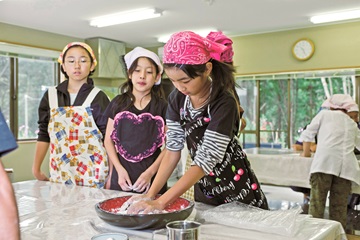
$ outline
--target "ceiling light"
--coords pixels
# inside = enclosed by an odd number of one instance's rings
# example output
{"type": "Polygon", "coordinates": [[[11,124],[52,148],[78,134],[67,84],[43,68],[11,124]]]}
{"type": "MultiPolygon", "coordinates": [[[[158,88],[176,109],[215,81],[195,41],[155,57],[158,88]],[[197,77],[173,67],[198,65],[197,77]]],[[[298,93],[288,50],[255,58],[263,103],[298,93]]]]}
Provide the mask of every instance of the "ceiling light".
{"type": "Polygon", "coordinates": [[[338,21],[347,20],[351,19],[360,18],[360,10],[353,10],[349,11],[340,12],[325,14],[314,16],[310,18],[310,21],[315,24],[322,23],[338,21]]]}
{"type": "Polygon", "coordinates": [[[107,15],[101,17],[95,18],[90,21],[90,25],[96,27],[103,27],[107,26],[114,25],[131,22],[148,19],[159,17],[162,15],[162,11],[152,8],[153,9],[146,8],[148,9],[139,9],[130,11],[107,15]]]}

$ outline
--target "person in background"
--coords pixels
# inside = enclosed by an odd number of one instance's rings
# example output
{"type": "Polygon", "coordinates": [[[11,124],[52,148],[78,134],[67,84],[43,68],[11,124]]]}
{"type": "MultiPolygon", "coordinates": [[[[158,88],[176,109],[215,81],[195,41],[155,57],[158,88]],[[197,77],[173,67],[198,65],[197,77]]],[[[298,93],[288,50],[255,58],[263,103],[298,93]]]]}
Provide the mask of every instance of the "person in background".
{"type": "Polygon", "coordinates": [[[18,147],[14,137],[9,129],[0,108],[0,143],[1,141],[0,148],[0,211],[1,215],[0,222],[0,239],[12,240],[16,240],[20,239],[19,219],[18,214],[18,210],[13,188],[9,178],[6,172],[2,163],[1,157],[6,154],[14,150],[18,147]]]}
{"type": "MultiPolygon", "coordinates": [[[[110,189],[115,190],[139,192],[147,192],[157,172],[164,153],[161,148],[165,141],[165,129],[166,131],[165,118],[167,105],[161,85],[161,77],[163,70],[159,57],[154,53],[141,47],[136,47],[124,56],[128,72],[128,79],[121,87],[121,94],[115,97],[111,102],[106,111],[105,115],[107,122],[105,141],[105,146],[111,163],[110,189]]],[[[161,187],[160,193],[166,192],[168,184],[164,183],[161,187]]]]}
{"type": "Polygon", "coordinates": [[[335,94],[323,103],[323,107],[327,107],[331,110],[322,110],[315,116],[301,135],[304,141],[301,156],[306,157],[310,157],[310,142],[312,142],[317,135],[317,147],[310,170],[311,197],[310,202],[309,213],[314,217],[323,218],[325,209],[327,194],[330,192],[329,218],[340,222],[345,230],[346,229],[347,213],[347,205],[348,197],[351,192],[351,187],[352,181],[360,185],[360,171],[358,163],[354,153],[354,147],[360,149],[360,132],[356,124],[350,116],[358,112],[358,106],[350,96],[345,94],[335,94]]]}
{"type": "Polygon", "coordinates": [[[105,148],[103,144],[103,136],[105,133],[105,127],[99,128],[103,113],[110,102],[108,96],[98,88],[94,87],[94,83],[90,76],[95,70],[97,63],[94,53],[90,46],[82,42],[72,42],[65,46],[57,61],[61,64],[61,70],[67,79],[55,87],[50,87],[45,93],[41,100],[38,111],[39,117],[39,130],[32,170],[35,177],[39,180],[49,180],[53,182],[100,188],[103,188],[108,174],[108,162],[105,148]],[[50,177],[48,178],[41,170],[41,166],[48,150],[50,145],[50,158],[49,165],[50,177]]]}
{"type": "Polygon", "coordinates": [[[218,57],[226,48],[225,46],[202,37],[191,31],[174,33],[164,47],[163,61],[165,72],[176,88],[169,97],[166,119],[168,128],[166,146],[167,150],[162,161],[157,175],[150,189],[147,194],[130,198],[128,213],[151,212],[161,210],[180,196],[188,189],[195,184],[195,200],[206,204],[217,205],[236,201],[268,210],[267,200],[244,152],[236,139],[240,122],[239,104],[234,89],[234,69],[232,65],[221,62],[218,57]],[[179,180],[166,192],[155,200],[154,198],[167,180],[180,159],[185,140],[193,161],[191,166],[179,180]]]}

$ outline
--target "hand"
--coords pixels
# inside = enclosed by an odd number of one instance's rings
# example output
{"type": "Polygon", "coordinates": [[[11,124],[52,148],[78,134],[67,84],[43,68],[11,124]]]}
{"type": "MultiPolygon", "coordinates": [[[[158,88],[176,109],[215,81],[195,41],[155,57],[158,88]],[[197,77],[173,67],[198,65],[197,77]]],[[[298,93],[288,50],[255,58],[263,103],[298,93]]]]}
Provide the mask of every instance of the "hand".
{"type": "Polygon", "coordinates": [[[149,190],[151,182],[151,174],[147,174],[147,171],[144,171],[139,177],[133,186],[133,191],[141,193],[147,193],[148,189],[149,190]]]}
{"type": "Polygon", "coordinates": [[[39,170],[40,171],[34,171],[33,174],[37,180],[44,181],[49,181],[49,179],[44,173],[39,170]]]}
{"type": "Polygon", "coordinates": [[[299,155],[302,157],[311,157],[311,153],[307,153],[303,152],[299,155]]]}
{"type": "Polygon", "coordinates": [[[158,213],[162,211],[163,209],[162,205],[156,200],[141,200],[143,201],[135,202],[128,207],[127,212],[129,214],[139,214],[158,213]]]}
{"type": "Polygon", "coordinates": [[[151,200],[152,199],[148,197],[144,194],[142,195],[134,195],[130,197],[127,201],[123,203],[121,207],[121,211],[127,211],[131,204],[141,201],[151,200]]]}
{"type": "Polygon", "coordinates": [[[133,187],[131,181],[127,172],[123,167],[119,172],[118,170],[118,183],[122,190],[125,191],[131,191],[133,187]]]}

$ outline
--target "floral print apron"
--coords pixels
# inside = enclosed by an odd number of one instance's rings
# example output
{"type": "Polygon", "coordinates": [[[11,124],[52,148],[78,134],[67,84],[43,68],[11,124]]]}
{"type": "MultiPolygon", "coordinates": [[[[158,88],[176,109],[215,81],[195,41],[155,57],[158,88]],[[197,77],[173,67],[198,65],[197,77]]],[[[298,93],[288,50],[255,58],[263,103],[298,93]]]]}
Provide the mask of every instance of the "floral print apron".
{"type": "Polygon", "coordinates": [[[103,188],[108,174],[108,161],[106,152],[102,140],[102,135],[97,126],[94,120],[90,106],[92,101],[100,90],[99,88],[94,88],[81,106],[68,106],[58,107],[57,91],[55,87],[50,87],[49,92],[50,118],[48,129],[50,140],[50,181],[60,183],[73,184],[98,188],[103,188]]]}

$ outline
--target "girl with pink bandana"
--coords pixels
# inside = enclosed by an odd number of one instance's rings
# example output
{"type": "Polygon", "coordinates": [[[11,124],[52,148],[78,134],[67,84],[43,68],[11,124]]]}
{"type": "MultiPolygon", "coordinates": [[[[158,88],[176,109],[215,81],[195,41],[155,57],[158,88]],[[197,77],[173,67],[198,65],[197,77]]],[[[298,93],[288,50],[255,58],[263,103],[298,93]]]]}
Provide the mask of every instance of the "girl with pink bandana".
{"type": "Polygon", "coordinates": [[[108,173],[108,163],[106,151],[103,142],[103,137],[105,133],[105,127],[101,128],[102,115],[110,101],[105,93],[98,88],[94,87],[94,83],[90,76],[95,70],[97,63],[93,50],[86,44],[82,42],[72,42],[65,46],[58,59],[61,66],[61,70],[67,79],[55,87],[50,87],[44,94],[39,106],[39,130],[32,171],[37,180],[48,181],[73,185],[87,186],[97,188],[103,188],[105,184],[108,173]],[[46,154],[50,148],[50,158],[49,165],[50,177],[46,176],[40,169],[46,154]]]}
{"type": "Polygon", "coordinates": [[[166,145],[167,150],[162,161],[157,175],[148,193],[140,197],[141,198],[153,199],[161,187],[167,180],[176,166],[181,156],[181,151],[186,141],[192,160],[191,166],[179,180],[166,192],[155,200],[139,201],[139,196],[133,198],[133,202],[128,209],[128,213],[150,212],[160,210],[176,199],[194,185],[195,191],[195,201],[213,205],[218,205],[235,201],[240,202],[268,210],[267,200],[245,154],[237,140],[236,136],[239,130],[240,118],[239,104],[234,91],[234,66],[220,62],[221,53],[227,48],[222,44],[217,43],[189,31],[174,33],[164,47],[163,61],[165,72],[176,88],[169,96],[166,120],[168,126],[166,145]]]}

